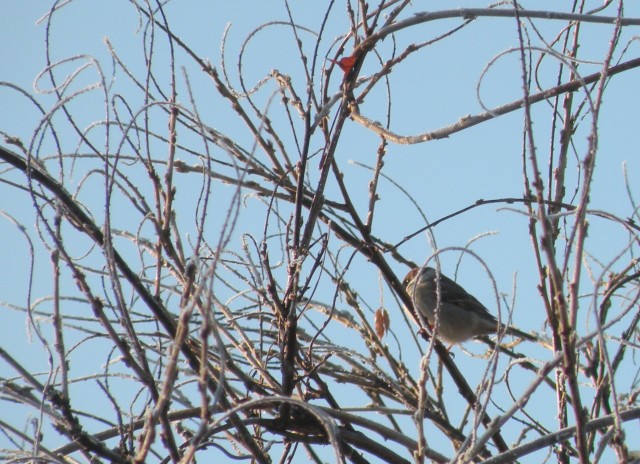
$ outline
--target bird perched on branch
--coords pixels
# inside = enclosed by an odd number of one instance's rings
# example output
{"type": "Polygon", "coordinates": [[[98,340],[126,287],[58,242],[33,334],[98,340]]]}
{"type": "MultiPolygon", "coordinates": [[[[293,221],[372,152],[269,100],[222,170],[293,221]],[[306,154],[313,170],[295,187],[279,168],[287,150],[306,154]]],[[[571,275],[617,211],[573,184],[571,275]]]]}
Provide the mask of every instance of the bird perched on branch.
{"type": "Polygon", "coordinates": [[[404,279],[403,284],[414,305],[415,310],[426,319],[436,337],[448,343],[454,344],[461,343],[473,337],[492,334],[498,332],[509,334],[531,341],[536,341],[535,337],[510,326],[499,324],[496,318],[490,314],[486,307],[454,281],[430,267],[424,267],[411,269],[404,279]]]}

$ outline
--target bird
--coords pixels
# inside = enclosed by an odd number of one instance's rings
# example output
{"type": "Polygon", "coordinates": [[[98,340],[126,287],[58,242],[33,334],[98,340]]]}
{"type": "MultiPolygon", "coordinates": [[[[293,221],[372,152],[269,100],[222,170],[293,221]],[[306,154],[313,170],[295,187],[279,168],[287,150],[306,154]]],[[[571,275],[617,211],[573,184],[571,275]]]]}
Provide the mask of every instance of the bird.
{"type": "Polygon", "coordinates": [[[521,331],[513,327],[499,323],[487,308],[461,286],[432,267],[417,267],[410,270],[403,281],[403,285],[412,301],[416,310],[425,318],[436,337],[452,345],[461,343],[478,336],[493,334],[497,332],[509,334],[531,341],[536,341],[536,337],[521,331]]]}

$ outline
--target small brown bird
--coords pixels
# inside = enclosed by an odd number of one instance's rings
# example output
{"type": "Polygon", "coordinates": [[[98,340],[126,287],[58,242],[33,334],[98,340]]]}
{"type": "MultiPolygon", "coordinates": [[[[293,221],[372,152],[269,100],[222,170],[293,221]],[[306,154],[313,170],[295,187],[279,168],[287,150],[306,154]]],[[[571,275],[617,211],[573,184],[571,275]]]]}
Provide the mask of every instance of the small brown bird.
{"type": "Polygon", "coordinates": [[[408,294],[412,299],[415,308],[428,322],[437,337],[446,342],[452,344],[461,343],[473,337],[492,334],[498,331],[532,341],[537,339],[533,336],[525,333],[513,327],[498,323],[495,317],[489,313],[486,307],[454,281],[430,267],[423,267],[411,269],[404,279],[403,284],[408,294]]]}

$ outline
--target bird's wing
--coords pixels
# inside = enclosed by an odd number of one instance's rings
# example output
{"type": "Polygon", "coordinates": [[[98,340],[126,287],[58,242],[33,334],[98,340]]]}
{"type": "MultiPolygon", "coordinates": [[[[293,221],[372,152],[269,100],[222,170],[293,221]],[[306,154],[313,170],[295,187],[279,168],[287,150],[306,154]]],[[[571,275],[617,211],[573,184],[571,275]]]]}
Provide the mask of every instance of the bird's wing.
{"type": "Polygon", "coordinates": [[[464,309],[475,312],[484,317],[497,322],[496,318],[492,315],[484,305],[457,283],[444,275],[441,275],[441,297],[443,301],[446,301],[464,309]]]}

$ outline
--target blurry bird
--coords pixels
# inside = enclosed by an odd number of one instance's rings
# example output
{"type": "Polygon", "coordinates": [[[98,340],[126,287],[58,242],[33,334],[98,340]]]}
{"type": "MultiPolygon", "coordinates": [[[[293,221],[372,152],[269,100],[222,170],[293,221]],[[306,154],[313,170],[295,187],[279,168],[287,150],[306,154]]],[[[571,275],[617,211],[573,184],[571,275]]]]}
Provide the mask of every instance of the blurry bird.
{"type": "Polygon", "coordinates": [[[411,269],[402,282],[416,309],[428,322],[436,337],[451,344],[461,343],[471,338],[478,336],[492,334],[498,331],[532,341],[536,341],[535,337],[510,326],[499,324],[495,317],[489,313],[486,307],[454,281],[430,267],[424,267],[411,269]]]}
{"type": "Polygon", "coordinates": [[[352,69],[356,61],[356,57],[355,52],[354,54],[342,58],[338,60],[329,59],[329,61],[339,66],[342,71],[346,74],[352,69]]]}

